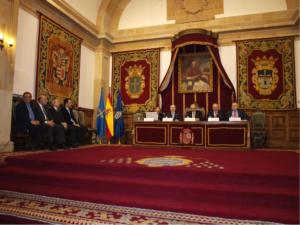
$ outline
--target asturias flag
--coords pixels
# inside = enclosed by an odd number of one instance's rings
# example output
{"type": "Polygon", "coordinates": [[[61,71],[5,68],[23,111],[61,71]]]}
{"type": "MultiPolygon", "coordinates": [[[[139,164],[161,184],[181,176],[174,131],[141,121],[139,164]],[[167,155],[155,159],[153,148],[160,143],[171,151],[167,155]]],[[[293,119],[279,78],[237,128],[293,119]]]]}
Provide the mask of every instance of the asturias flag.
{"type": "Polygon", "coordinates": [[[103,93],[103,89],[101,89],[101,96],[100,100],[97,114],[96,127],[98,134],[99,138],[101,138],[104,134],[106,131],[106,124],[105,113],[104,102],[103,93]]]}
{"type": "Polygon", "coordinates": [[[114,136],[114,120],[112,104],[110,90],[109,93],[106,105],[106,134],[109,141],[111,137],[114,136]]]}
{"type": "Polygon", "coordinates": [[[122,110],[122,106],[120,90],[119,88],[118,92],[118,96],[116,109],[114,118],[115,120],[114,130],[115,134],[119,139],[123,136],[124,132],[124,123],[122,110]]]}

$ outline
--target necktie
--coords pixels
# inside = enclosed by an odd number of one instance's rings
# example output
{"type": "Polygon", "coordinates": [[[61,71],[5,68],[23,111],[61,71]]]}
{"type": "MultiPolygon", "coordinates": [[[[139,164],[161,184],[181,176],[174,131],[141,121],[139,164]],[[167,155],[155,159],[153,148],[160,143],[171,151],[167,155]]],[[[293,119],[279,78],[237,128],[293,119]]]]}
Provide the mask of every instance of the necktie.
{"type": "Polygon", "coordinates": [[[29,103],[26,103],[27,109],[28,107],[29,115],[30,118],[33,122],[35,119],[35,117],[33,112],[31,108],[29,103]]]}
{"type": "Polygon", "coordinates": [[[174,120],[174,113],[172,113],[172,117],[174,120]]]}
{"type": "Polygon", "coordinates": [[[217,112],[215,112],[215,118],[217,118],[217,112]]]}
{"type": "Polygon", "coordinates": [[[70,112],[69,108],[67,108],[68,112],[70,116],[70,121],[74,123],[76,122],[73,120],[71,115],[70,112]]]}
{"type": "Polygon", "coordinates": [[[193,116],[191,117],[195,118],[195,112],[193,112],[193,116]]]}
{"type": "Polygon", "coordinates": [[[237,117],[236,113],[236,109],[234,112],[234,117],[237,117]]]}
{"type": "Polygon", "coordinates": [[[44,106],[42,106],[42,109],[45,117],[48,122],[48,117],[45,110],[44,106]]]}

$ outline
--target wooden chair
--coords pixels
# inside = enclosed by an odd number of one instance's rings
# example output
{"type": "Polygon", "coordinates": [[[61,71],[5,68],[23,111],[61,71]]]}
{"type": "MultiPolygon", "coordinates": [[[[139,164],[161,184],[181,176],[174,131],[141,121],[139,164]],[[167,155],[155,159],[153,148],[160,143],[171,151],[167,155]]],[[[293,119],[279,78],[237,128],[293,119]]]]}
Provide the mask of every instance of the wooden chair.
{"type": "Polygon", "coordinates": [[[265,113],[261,112],[261,111],[259,108],[256,112],[252,113],[252,120],[253,126],[251,130],[251,146],[252,148],[257,147],[261,147],[265,148],[266,146],[266,137],[267,139],[266,131],[264,128],[265,119],[266,117],[265,113]]]}
{"type": "Polygon", "coordinates": [[[14,151],[24,151],[28,149],[29,149],[30,135],[29,130],[23,133],[17,132],[14,130],[13,125],[16,121],[16,108],[19,103],[20,102],[16,102],[12,104],[12,115],[13,113],[12,122],[12,127],[11,125],[12,132],[12,136],[11,138],[14,143],[14,151]]]}
{"type": "MultiPolygon", "coordinates": [[[[90,138],[89,139],[89,143],[92,144],[93,140],[94,140],[97,145],[99,143],[98,138],[98,133],[96,128],[88,128],[88,133],[90,138]],[[95,138],[93,138],[93,134],[95,134],[95,138]]],[[[79,122],[81,126],[82,125],[85,126],[85,119],[84,112],[80,110],[81,111],[78,111],[79,122]]]]}
{"type": "MultiPolygon", "coordinates": [[[[133,121],[143,121],[144,119],[144,114],[140,113],[135,113],[133,116],[133,121]]],[[[133,129],[132,128],[130,129],[126,129],[125,132],[125,144],[127,144],[128,136],[128,134],[133,133],[133,129]]]]}

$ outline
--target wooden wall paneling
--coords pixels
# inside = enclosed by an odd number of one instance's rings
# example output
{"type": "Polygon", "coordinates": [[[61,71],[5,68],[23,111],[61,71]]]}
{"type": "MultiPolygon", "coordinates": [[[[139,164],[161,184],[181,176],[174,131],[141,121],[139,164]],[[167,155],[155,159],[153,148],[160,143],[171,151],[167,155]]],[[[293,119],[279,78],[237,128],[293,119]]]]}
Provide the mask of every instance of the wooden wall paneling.
{"type": "Polygon", "coordinates": [[[289,117],[289,127],[299,127],[299,115],[294,115],[296,116],[292,115],[289,117]]]}
{"type": "Polygon", "coordinates": [[[299,144],[299,129],[296,130],[292,129],[294,130],[289,130],[289,141],[294,142],[298,142],[299,144]]]}
{"type": "Polygon", "coordinates": [[[288,116],[283,114],[281,115],[277,114],[273,116],[272,117],[272,123],[273,127],[286,127],[286,122],[287,118],[285,117],[288,116]]]}
{"type": "Polygon", "coordinates": [[[277,141],[286,141],[286,129],[274,129],[273,132],[272,140],[277,141]]]}

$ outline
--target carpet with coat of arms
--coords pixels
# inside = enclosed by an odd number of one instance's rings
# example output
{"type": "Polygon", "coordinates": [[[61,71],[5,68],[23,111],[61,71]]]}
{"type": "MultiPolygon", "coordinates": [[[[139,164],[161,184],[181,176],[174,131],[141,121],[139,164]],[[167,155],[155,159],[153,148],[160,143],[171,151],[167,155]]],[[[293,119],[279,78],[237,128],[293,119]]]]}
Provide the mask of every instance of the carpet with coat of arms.
{"type": "Polygon", "coordinates": [[[25,223],[34,220],[44,223],[59,224],[140,224],[148,225],[153,224],[170,224],[174,225],[185,224],[233,224],[237,225],[256,224],[277,224],[275,223],[267,222],[225,219],[214,217],[199,216],[195,215],[168,212],[135,208],[123,207],[69,200],[22,193],[7,191],[0,191],[0,216],[13,216],[24,220],[25,223]]]}
{"type": "Polygon", "coordinates": [[[295,90],[295,71],[294,48],[294,37],[281,37],[279,38],[258,39],[239,41],[236,42],[237,56],[237,69],[238,91],[238,103],[240,109],[259,109],[271,111],[286,110],[294,110],[297,108],[295,90]]]}

